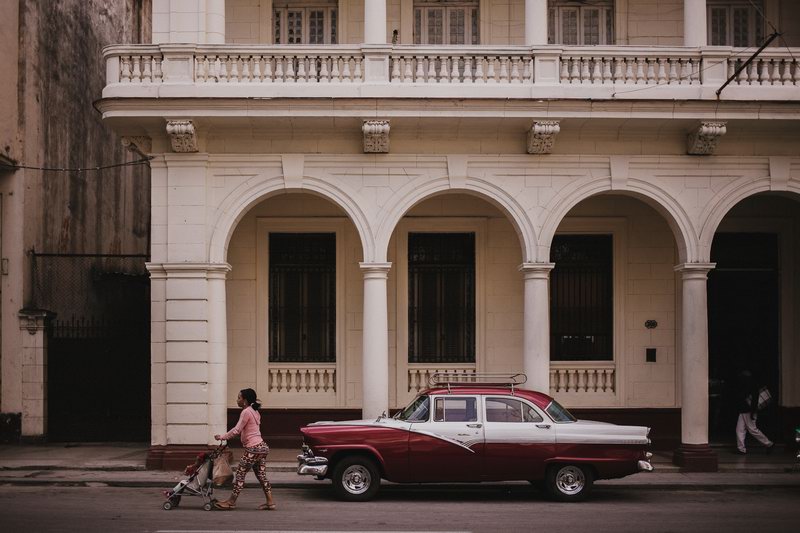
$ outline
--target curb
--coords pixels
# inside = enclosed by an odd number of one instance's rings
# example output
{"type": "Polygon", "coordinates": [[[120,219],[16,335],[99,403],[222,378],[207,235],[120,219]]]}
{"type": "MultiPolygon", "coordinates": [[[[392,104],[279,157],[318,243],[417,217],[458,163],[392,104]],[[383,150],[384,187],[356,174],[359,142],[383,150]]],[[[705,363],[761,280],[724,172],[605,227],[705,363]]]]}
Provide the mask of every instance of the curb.
{"type": "MultiPolygon", "coordinates": [[[[783,482],[760,482],[751,483],[739,482],[727,484],[713,483],[677,483],[673,482],[655,483],[599,482],[594,487],[603,490],[647,490],[708,491],[782,489],[800,489],[800,479],[783,482]]],[[[168,480],[162,483],[150,480],[135,481],[131,480],[114,481],[110,480],[51,480],[20,478],[0,479],[0,486],[24,486],[33,487],[42,486],[94,488],[101,487],[128,488],[150,488],[164,490],[171,488],[175,483],[168,480]]],[[[396,490],[439,491],[468,492],[492,490],[518,490],[539,492],[534,488],[522,483],[512,484],[396,484],[383,482],[381,490],[396,490]]],[[[305,482],[295,481],[279,481],[271,482],[272,486],[286,489],[325,490],[332,490],[329,482],[319,483],[313,479],[305,482]]],[[[260,488],[259,483],[247,482],[245,488],[260,488]]],[[[217,487],[215,491],[224,491],[231,490],[229,486],[217,487]]]]}

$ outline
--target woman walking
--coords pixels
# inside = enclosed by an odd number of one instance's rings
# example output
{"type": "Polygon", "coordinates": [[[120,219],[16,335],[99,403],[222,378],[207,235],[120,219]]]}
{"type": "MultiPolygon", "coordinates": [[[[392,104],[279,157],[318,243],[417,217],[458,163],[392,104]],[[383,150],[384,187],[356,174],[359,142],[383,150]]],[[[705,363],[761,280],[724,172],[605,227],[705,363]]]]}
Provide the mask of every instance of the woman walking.
{"type": "Polygon", "coordinates": [[[272,498],[271,487],[266,475],[266,459],[269,452],[269,448],[262,438],[260,432],[260,424],[261,418],[258,411],[261,405],[254,390],[249,388],[240,391],[237,397],[237,405],[242,409],[238,422],[235,427],[223,435],[214,435],[215,440],[228,440],[239,435],[243,446],[245,450],[237,468],[231,497],[226,500],[215,502],[216,508],[222,510],[232,510],[236,508],[236,501],[244,485],[245,478],[248,470],[252,469],[260,483],[265,494],[266,502],[259,507],[260,510],[272,510],[276,508],[272,498]]]}

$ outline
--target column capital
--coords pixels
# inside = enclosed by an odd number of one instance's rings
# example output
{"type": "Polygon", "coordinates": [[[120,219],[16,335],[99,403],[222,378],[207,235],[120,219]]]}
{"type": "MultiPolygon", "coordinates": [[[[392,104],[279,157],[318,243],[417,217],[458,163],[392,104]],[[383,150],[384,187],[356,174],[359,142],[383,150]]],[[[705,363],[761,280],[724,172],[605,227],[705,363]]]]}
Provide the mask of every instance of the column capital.
{"type": "Polygon", "coordinates": [[[154,263],[148,262],[145,265],[150,274],[151,278],[156,279],[177,278],[225,278],[228,272],[232,270],[231,264],[225,263],[196,263],[192,262],[172,263],[154,263]]]}
{"type": "Polygon", "coordinates": [[[522,272],[525,279],[549,279],[549,272],[555,267],[555,263],[522,263],[517,269],[522,272]]]}
{"type": "Polygon", "coordinates": [[[383,279],[387,278],[389,270],[391,269],[392,263],[390,262],[360,262],[359,266],[363,273],[365,279],[372,278],[372,279],[383,278],[383,279]]]}
{"type": "Polygon", "coordinates": [[[708,273],[715,268],[716,263],[683,263],[675,266],[674,271],[681,273],[683,279],[705,279],[708,273]]]}

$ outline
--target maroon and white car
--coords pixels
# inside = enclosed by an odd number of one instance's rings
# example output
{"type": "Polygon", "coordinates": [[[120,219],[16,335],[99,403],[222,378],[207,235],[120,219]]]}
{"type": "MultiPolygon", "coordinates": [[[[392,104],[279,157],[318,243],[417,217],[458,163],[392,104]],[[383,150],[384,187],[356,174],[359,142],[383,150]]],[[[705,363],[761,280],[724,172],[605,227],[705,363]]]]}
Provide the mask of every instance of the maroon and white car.
{"type": "Polygon", "coordinates": [[[594,480],[624,477],[642,471],[651,471],[648,434],[651,429],[640,426],[625,426],[577,419],[550,396],[511,385],[450,383],[437,385],[420,393],[410,405],[391,418],[334,422],[317,422],[301,428],[304,438],[303,452],[298,457],[298,474],[332,479],[334,491],[342,500],[368,501],[378,493],[381,478],[398,483],[461,482],[527,480],[546,489],[551,496],[562,501],[580,501],[588,495],[594,480]]]}

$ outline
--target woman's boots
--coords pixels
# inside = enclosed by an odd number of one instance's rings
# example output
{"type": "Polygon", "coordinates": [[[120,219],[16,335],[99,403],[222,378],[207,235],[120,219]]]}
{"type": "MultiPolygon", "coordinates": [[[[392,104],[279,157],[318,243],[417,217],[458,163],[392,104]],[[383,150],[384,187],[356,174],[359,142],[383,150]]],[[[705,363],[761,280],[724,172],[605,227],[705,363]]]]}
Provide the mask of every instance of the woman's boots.
{"type": "Polygon", "coordinates": [[[260,510],[266,510],[270,511],[276,509],[276,506],[273,500],[271,489],[265,491],[266,502],[259,507],[260,510]]]}

